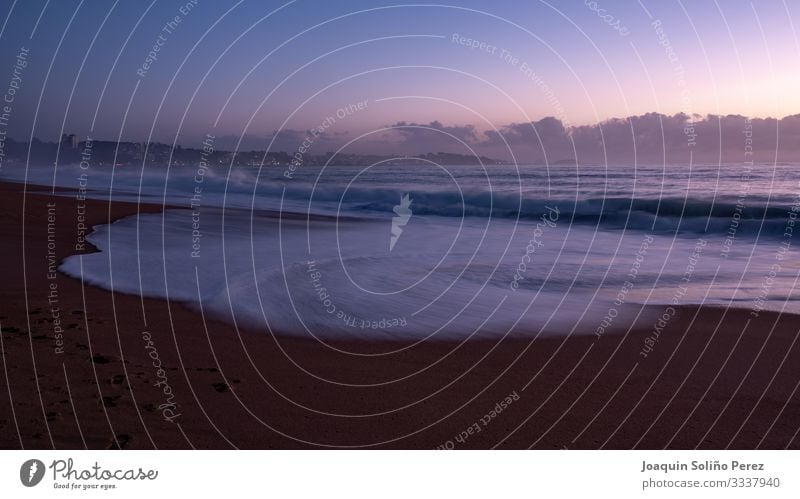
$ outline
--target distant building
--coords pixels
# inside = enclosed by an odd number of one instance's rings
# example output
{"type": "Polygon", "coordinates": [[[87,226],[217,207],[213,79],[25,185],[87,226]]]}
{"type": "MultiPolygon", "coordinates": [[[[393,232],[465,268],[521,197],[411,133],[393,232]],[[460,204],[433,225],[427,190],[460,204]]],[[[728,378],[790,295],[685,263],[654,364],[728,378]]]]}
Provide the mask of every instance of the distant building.
{"type": "Polygon", "coordinates": [[[78,149],[78,137],[74,134],[62,134],[61,143],[62,147],[72,149],[78,149]]]}

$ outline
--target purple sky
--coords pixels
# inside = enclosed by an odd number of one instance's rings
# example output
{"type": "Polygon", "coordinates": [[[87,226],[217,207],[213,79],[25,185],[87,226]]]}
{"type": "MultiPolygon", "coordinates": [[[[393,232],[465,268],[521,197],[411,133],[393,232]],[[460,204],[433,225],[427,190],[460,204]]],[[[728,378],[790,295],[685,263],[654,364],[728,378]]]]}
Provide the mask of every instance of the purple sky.
{"type": "MultiPolygon", "coordinates": [[[[347,145],[347,151],[409,154],[439,150],[509,157],[504,136],[525,161],[539,160],[546,149],[520,131],[534,122],[549,141],[558,134],[543,117],[554,117],[569,129],[647,113],[781,117],[800,113],[800,46],[794,25],[800,25],[800,6],[783,0],[745,1],[600,0],[492,2],[466,1],[424,6],[385,1],[216,2],[183,0],[161,2],[49,1],[2,2],[0,79],[19,82],[4,131],[12,138],[54,140],[64,131],[98,139],[155,140],[197,147],[207,133],[219,137],[219,147],[267,148],[286,150],[308,135],[308,129],[321,128],[312,148],[320,153],[347,145]],[[28,50],[26,67],[13,73],[20,50],[28,50]],[[155,44],[158,51],[148,65],[155,44]]],[[[556,156],[573,156],[559,144],[556,156]]],[[[778,137],[777,131],[762,140],[762,146],[778,137]]]]}

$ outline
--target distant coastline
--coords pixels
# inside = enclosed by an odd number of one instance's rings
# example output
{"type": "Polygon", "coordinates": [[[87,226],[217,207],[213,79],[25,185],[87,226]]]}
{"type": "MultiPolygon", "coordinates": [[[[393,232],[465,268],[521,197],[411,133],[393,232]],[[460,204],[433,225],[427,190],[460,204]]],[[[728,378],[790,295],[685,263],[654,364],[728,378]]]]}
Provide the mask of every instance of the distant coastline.
{"type": "Polygon", "coordinates": [[[144,162],[178,166],[196,166],[201,160],[211,166],[312,166],[335,164],[339,166],[367,166],[379,163],[389,165],[412,165],[427,164],[450,165],[497,165],[510,163],[492,158],[444,152],[434,152],[417,155],[374,155],[326,152],[318,155],[304,154],[301,161],[297,160],[298,155],[283,151],[269,151],[261,150],[239,151],[216,150],[212,147],[188,148],[156,142],[118,142],[87,139],[80,142],[75,135],[63,135],[61,142],[46,142],[35,139],[31,142],[16,141],[10,138],[6,139],[4,165],[11,166],[22,163],[33,162],[42,163],[79,164],[89,155],[92,166],[137,166],[144,162]]]}

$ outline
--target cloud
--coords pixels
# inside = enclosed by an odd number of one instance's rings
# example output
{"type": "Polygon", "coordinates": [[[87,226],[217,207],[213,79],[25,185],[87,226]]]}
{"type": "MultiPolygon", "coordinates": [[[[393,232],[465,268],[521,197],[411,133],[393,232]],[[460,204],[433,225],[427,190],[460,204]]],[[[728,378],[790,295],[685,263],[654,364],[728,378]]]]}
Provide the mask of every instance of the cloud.
{"type": "Polygon", "coordinates": [[[553,156],[572,157],[572,145],[568,131],[560,120],[552,117],[546,117],[538,121],[527,123],[514,123],[501,127],[498,131],[492,130],[484,132],[485,139],[482,146],[492,148],[499,154],[503,151],[507,151],[506,156],[511,152],[519,159],[531,161],[534,157],[538,160],[546,159],[551,162],[553,156]]]}
{"type": "MultiPolygon", "coordinates": [[[[637,163],[724,162],[741,162],[749,160],[760,162],[800,160],[800,114],[781,118],[749,118],[739,115],[699,115],[646,113],[641,115],[610,119],[596,124],[568,127],[552,116],[531,122],[507,124],[496,130],[480,131],[472,124],[446,125],[437,120],[426,123],[400,121],[388,126],[386,132],[368,135],[348,148],[347,152],[361,153],[411,155],[440,152],[471,154],[470,148],[480,155],[507,160],[515,157],[519,163],[552,163],[566,159],[577,159],[579,163],[637,163]]],[[[241,140],[240,150],[265,149],[273,139],[272,151],[296,152],[305,142],[311,154],[322,154],[339,149],[356,134],[346,131],[325,131],[316,135],[304,130],[287,129],[264,136],[247,135],[241,140]]],[[[238,141],[238,136],[218,137],[217,144],[218,149],[233,149],[238,141]]]]}
{"type": "Polygon", "coordinates": [[[608,161],[630,163],[677,162],[693,160],[707,162],[742,162],[751,160],[759,162],[800,160],[800,115],[788,116],[779,120],[772,118],[749,118],[739,115],[727,115],[689,116],[685,114],[665,115],[656,112],[641,115],[607,120],[597,124],[565,128],[557,118],[548,117],[531,123],[512,123],[501,128],[499,132],[489,131],[484,133],[485,139],[478,147],[490,154],[499,155],[509,146],[520,161],[545,161],[552,162],[568,158],[577,158],[578,162],[595,163],[608,161]]]}
{"type": "Polygon", "coordinates": [[[410,155],[432,152],[455,152],[463,154],[469,154],[469,149],[463,145],[474,146],[481,144],[474,125],[463,125],[445,126],[439,121],[433,121],[427,124],[401,121],[389,126],[391,133],[383,140],[394,144],[397,152],[410,155]]]}

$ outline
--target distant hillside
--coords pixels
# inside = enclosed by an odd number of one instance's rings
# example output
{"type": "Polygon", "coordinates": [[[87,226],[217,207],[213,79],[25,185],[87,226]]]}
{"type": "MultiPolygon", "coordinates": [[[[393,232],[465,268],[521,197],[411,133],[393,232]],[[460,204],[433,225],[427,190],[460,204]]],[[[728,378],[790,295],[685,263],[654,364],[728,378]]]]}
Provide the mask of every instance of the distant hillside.
{"type": "MultiPolygon", "coordinates": [[[[30,162],[42,163],[74,164],[84,161],[93,166],[132,166],[141,165],[146,158],[146,163],[179,166],[196,165],[202,160],[210,165],[259,166],[316,165],[367,166],[379,163],[394,165],[425,164],[454,165],[489,165],[506,164],[501,161],[485,157],[440,152],[411,156],[344,154],[329,153],[317,155],[284,152],[248,151],[233,152],[213,149],[210,145],[205,149],[186,148],[160,143],[117,142],[93,140],[77,141],[74,136],[65,136],[60,143],[44,142],[34,139],[30,145],[30,162]]],[[[7,139],[5,142],[3,164],[25,163],[29,156],[29,143],[7,139]]]]}

